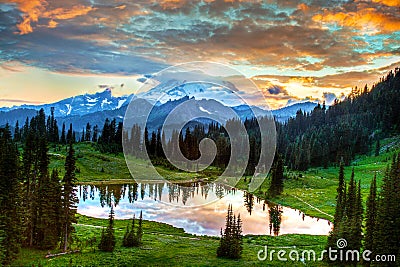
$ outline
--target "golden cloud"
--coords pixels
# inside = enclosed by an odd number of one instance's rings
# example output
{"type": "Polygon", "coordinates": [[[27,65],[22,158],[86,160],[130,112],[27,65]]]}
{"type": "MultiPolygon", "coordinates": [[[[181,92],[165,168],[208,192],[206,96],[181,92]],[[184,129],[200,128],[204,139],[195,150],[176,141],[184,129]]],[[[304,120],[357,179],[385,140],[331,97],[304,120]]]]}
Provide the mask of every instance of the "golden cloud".
{"type": "Polygon", "coordinates": [[[85,15],[89,12],[95,9],[94,7],[88,6],[78,5],[80,6],[74,6],[70,9],[59,8],[49,11],[43,13],[43,17],[46,18],[56,19],[61,20],[65,20],[73,18],[79,16],[85,15]]]}
{"type": "Polygon", "coordinates": [[[310,9],[310,7],[304,3],[302,3],[298,5],[297,8],[302,11],[304,12],[308,12],[310,9]]]}
{"type": "Polygon", "coordinates": [[[37,23],[39,20],[39,18],[46,18],[51,20],[48,23],[47,27],[51,28],[55,28],[59,24],[54,20],[65,20],[73,18],[78,16],[85,15],[89,12],[96,9],[90,6],[85,6],[81,5],[73,6],[69,9],[65,8],[59,8],[48,10],[49,5],[47,1],[43,0],[14,0],[10,1],[17,4],[19,10],[24,13],[22,18],[22,22],[16,25],[19,31],[19,34],[22,35],[27,34],[33,32],[32,23],[37,23]]]}
{"type": "Polygon", "coordinates": [[[48,27],[51,28],[56,28],[58,24],[59,23],[53,20],[50,20],[48,24],[48,27]]]}
{"type": "Polygon", "coordinates": [[[381,3],[388,6],[396,7],[400,7],[400,0],[372,0],[372,2],[377,3],[381,3]]]}
{"type": "Polygon", "coordinates": [[[174,9],[179,8],[186,4],[186,1],[184,0],[164,0],[159,3],[163,9],[174,9]]]}
{"type": "Polygon", "coordinates": [[[382,32],[392,32],[400,30],[400,22],[399,18],[389,14],[385,14],[377,12],[374,8],[365,8],[355,12],[336,12],[326,11],[322,14],[313,15],[313,19],[315,22],[336,23],[342,26],[356,28],[362,30],[382,32]]]}

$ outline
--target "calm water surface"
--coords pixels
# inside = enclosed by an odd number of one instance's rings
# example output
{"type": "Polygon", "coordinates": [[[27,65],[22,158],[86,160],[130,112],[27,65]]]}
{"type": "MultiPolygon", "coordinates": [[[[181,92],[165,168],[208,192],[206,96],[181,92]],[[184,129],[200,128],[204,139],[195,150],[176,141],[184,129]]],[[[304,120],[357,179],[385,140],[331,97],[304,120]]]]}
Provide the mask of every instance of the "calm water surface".
{"type": "Polygon", "coordinates": [[[107,218],[111,202],[115,207],[115,218],[120,219],[130,219],[134,214],[138,215],[142,210],[144,219],[167,223],[183,229],[189,233],[201,235],[219,235],[221,227],[224,227],[226,212],[229,204],[232,204],[234,213],[240,215],[243,221],[243,234],[269,235],[296,234],[327,235],[331,228],[330,222],[326,220],[305,216],[302,212],[262,200],[244,191],[210,183],[194,182],[192,183],[185,183],[183,187],[168,183],[150,183],[96,186],[90,185],[82,185],[78,187],[79,200],[78,213],[98,218],[107,218]],[[202,205],[214,200],[211,204],[202,205]],[[194,205],[198,207],[190,207],[194,205]]]}

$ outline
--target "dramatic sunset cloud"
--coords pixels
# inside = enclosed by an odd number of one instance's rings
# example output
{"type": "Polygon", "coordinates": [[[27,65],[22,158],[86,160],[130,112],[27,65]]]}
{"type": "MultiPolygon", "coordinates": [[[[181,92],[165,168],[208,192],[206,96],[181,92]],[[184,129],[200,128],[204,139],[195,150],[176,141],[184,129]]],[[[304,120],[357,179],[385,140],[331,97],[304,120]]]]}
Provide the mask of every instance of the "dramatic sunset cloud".
{"type": "MultiPolygon", "coordinates": [[[[389,70],[400,65],[400,4],[398,0],[347,1],[337,0],[277,1],[273,0],[261,1],[195,0],[191,1],[179,0],[126,1],[114,0],[74,0],[66,1],[44,0],[0,0],[0,64],[4,66],[0,83],[0,99],[22,99],[39,101],[37,92],[20,97],[24,91],[19,81],[26,76],[35,80],[33,73],[43,73],[40,86],[31,84],[37,91],[48,92],[47,86],[54,91],[51,98],[69,96],[102,83],[103,77],[139,77],[159,71],[167,66],[190,61],[212,61],[229,64],[257,82],[274,107],[285,105],[290,100],[300,100],[307,97],[323,100],[325,92],[339,96],[347,93],[355,86],[371,85],[389,70]],[[69,81],[77,75],[83,79],[86,75],[93,84],[84,83],[80,86],[74,83],[74,88],[67,89],[69,81]],[[46,76],[59,77],[60,83],[46,82],[46,76]]],[[[122,93],[129,93],[130,88],[126,87],[122,93]]]]}
{"type": "Polygon", "coordinates": [[[360,30],[378,32],[388,33],[394,32],[400,30],[400,21],[399,16],[395,16],[381,13],[376,10],[372,8],[364,8],[366,9],[359,10],[355,12],[351,12],[347,13],[341,12],[336,13],[334,12],[326,11],[322,14],[315,15],[313,18],[314,21],[321,21],[329,23],[336,23],[341,26],[354,27],[360,30]]]}
{"type": "Polygon", "coordinates": [[[396,7],[400,7],[400,0],[372,0],[372,2],[379,3],[381,3],[388,6],[396,7]]]}
{"type": "Polygon", "coordinates": [[[9,2],[16,3],[20,11],[23,12],[22,21],[16,25],[21,35],[26,34],[33,32],[33,23],[38,23],[39,19],[44,18],[49,20],[47,26],[51,28],[55,28],[58,23],[54,20],[62,20],[71,19],[82,15],[86,15],[90,11],[94,9],[89,6],[77,5],[70,8],[61,8],[49,9],[49,5],[47,1],[43,0],[13,0],[9,2]]]}

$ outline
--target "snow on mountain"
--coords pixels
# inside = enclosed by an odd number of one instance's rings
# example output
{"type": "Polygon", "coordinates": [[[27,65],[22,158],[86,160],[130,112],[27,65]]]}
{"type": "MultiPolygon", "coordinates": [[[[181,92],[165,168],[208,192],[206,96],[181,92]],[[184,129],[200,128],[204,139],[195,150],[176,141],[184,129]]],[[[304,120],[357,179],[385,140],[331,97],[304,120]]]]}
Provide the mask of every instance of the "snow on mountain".
{"type": "Polygon", "coordinates": [[[208,114],[213,114],[204,108],[200,106],[199,109],[199,110],[208,114]]]}
{"type": "MultiPolygon", "coordinates": [[[[13,126],[17,120],[21,123],[25,121],[26,117],[31,117],[37,111],[42,108],[44,109],[46,114],[50,114],[51,107],[54,107],[54,112],[60,127],[63,122],[68,123],[72,123],[76,129],[82,129],[89,121],[92,125],[97,124],[101,127],[104,122],[105,118],[116,118],[121,121],[128,105],[133,98],[140,99],[142,104],[139,108],[155,105],[151,114],[148,119],[149,128],[154,127],[156,130],[170,112],[180,104],[190,99],[193,104],[185,110],[184,114],[180,119],[189,118],[191,114],[201,115],[207,117],[214,115],[222,116],[225,119],[229,119],[230,110],[233,109],[242,120],[256,116],[269,116],[271,112],[255,106],[250,107],[241,103],[237,103],[237,97],[228,89],[211,84],[191,83],[181,85],[175,80],[170,81],[155,87],[147,92],[141,93],[136,96],[133,95],[117,97],[112,96],[111,88],[94,94],[86,94],[68,98],[54,103],[39,105],[28,105],[16,106],[9,108],[0,108],[0,126],[8,122],[13,126]]],[[[295,116],[299,108],[305,112],[309,112],[314,109],[317,104],[316,102],[303,102],[290,105],[276,110],[272,110],[272,115],[280,122],[285,122],[290,118],[295,116]]],[[[199,119],[198,122],[207,122],[203,119],[199,119]]],[[[141,113],[139,109],[137,113],[141,113]]]]}
{"type": "Polygon", "coordinates": [[[154,87],[146,92],[139,93],[137,97],[145,99],[152,103],[156,105],[160,105],[166,103],[166,102],[180,99],[186,96],[193,97],[198,100],[206,99],[210,100],[211,99],[217,100],[225,105],[229,106],[233,106],[243,104],[243,102],[234,94],[232,94],[232,90],[238,90],[232,87],[231,83],[227,83],[223,86],[219,86],[214,84],[197,82],[195,83],[187,83],[181,84],[181,82],[177,80],[172,79],[154,87]]]}
{"type": "Polygon", "coordinates": [[[51,107],[54,107],[54,111],[55,117],[75,116],[76,115],[81,116],[100,111],[108,110],[112,110],[119,109],[124,105],[128,105],[133,96],[134,95],[117,97],[112,96],[111,89],[107,88],[105,91],[92,94],[86,94],[68,98],[57,102],[48,104],[40,105],[28,105],[16,106],[9,108],[0,108],[0,111],[9,111],[22,108],[29,109],[39,110],[42,108],[44,109],[46,114],[50,114],[51,107]]]}

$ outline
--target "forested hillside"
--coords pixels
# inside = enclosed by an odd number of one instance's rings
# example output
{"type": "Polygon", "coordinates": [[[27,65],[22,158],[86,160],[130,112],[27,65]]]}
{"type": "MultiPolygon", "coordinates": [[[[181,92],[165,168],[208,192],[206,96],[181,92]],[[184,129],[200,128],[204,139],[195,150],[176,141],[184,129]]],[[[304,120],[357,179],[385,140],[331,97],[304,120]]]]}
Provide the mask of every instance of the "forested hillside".
{"type": "Polygon", "coordinates": [[[338,164],[342,159],[347,166],[355,155],[366,153],[372,145],[380,139],[400,132],[400,69],[396,68],[369,89],[366,85],[363,89],[355,87],[347,98],[341,102],[337,101],[329,109],[324,106],[318,105],[311,113],[305,113],[299,110],[295,118],[289,119],[286,124],[277,123],[278,139],[278,152],[284,155],[287,164],[291,169],[304,170],[312,166],[326,166],[334,164],[338,164]]]}

